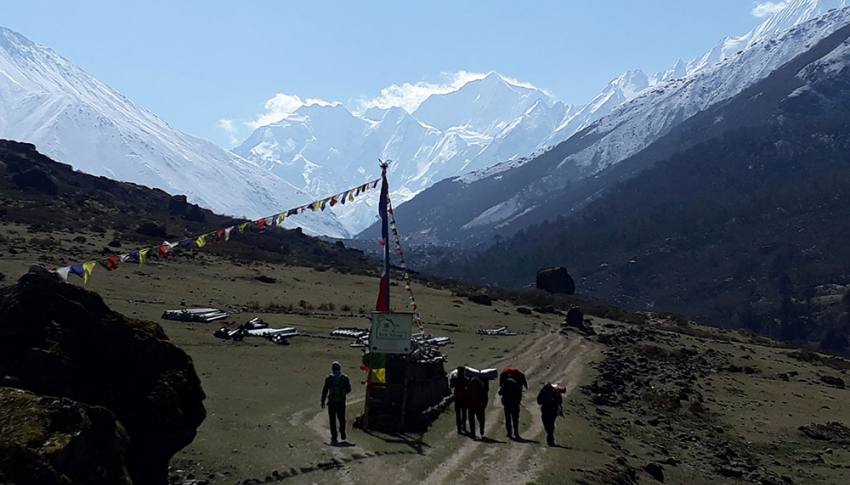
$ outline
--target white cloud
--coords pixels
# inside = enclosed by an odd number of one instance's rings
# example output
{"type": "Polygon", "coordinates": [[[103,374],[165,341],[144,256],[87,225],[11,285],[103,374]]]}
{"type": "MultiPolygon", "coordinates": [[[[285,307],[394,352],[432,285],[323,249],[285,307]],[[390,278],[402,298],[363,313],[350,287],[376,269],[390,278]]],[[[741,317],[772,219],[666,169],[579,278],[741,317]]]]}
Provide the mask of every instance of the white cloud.
{"type": "MultiPolygon", "coordinates": [[[[489,73],[471,72],[461,70],[454,73],[443,73],[444,82],[434,83],[421,81],[414,83],[394,84],[382,89],[377,97],[358,100],[356,104],[356,111],[361,112],[373,107],[384,109],[392,107],[400,107],[409,112],[413,112],[430,96],[434,94],[443,94],[455,91],[471,81],[482,79],[489,73]]],[[[504,76],[500,76],[509,83],[521,87],[533,89],[539,89],[532,84],[504,76]]]]}
{"type": "Polygon", "coordinates": [[[219,119],[216,124],[217,127],[221,129],[227,134],[228,138],[228,142],[231,147],[236,146],[239,142],[237,137],[238,133],[238,129],[235,123],[232,119],[219,119]]]}
{"type": "Polygon", "coordinates": [[[256,120],[245,122],[245,125],[253,129],[283,120],[303,106],[319,105],[322,106],[335,106],[341,103],[328,101],[322,99],[314,98],[302,99],[296,95],[289,95],[282,93],[276,93],[273,97],[267,100],[264,104],[265,112],[257,116],[256,120]]]}
{"type": "Polygon", "coordinates": [[[758,18],[769,16],[779,12],[788,6],[790,0],[785,0],[781,1],[767,1],[758,3],[751,11],[752,15],[758,18]]]}

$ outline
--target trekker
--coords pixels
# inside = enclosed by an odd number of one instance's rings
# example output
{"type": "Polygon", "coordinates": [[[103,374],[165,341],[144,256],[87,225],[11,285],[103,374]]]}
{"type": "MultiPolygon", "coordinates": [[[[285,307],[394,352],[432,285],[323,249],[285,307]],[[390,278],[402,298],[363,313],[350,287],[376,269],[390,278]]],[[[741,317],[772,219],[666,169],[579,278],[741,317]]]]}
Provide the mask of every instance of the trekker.
{"type": "Polygon", "coordinates": [[[351,388],[349,378],[341,372],[341,367],[339,362],[333,361],[331,368],[331,374],[325,378],[321,399],[321,407],[324,408],[327,401],[327,406],[331,436],[331,445],[337,445],[337,420],[339,423],[339,433],[342,441],[346,441],[346,419],[345,415],[346,395],[351,392],[351,388]]]}
{"type": "Polygon", "coordinates": [[[519,440],[520,438],[518,430],[519,422],[520,405],[522,400],[523,388],[516,375],[502,373],[505,378],[500,378],[500,388],[497,394],[501,395],[501,400],[504,410],[507,438],[519,440]]]}
{"type": "Polygon", "coordinates": [[[473,439],[476,439],[476,419],[479,425],[481,438],[484,439],[485,419],[485,412],[489,397],[489,386],[479,376],[474,376],[468,380],[466,388],[466,402],[468,419],[470,427],[470,434],[473,439]]]}
{"type": "Polygon", "coordinates": [[[467,383],[468,381],[465,375],[465,370],[463,366],[459,366],[450,378],[449,384],[453,391],[454,399],[454,406],[456,418],[456,425],[458,434],[462,434],[466,432],[467,411],[466,403],[467,383]]]}
{"type": "Polygon", "coordinates": [[[548,446],[555,446],[554,437],[555,421],[558,416],[563,416],[562,393],[556,386],[550,383],[546,383],[537,395],[537,402],[540,406],[541,412],[542,422],[547,435],[547,442],[548,446]]]}

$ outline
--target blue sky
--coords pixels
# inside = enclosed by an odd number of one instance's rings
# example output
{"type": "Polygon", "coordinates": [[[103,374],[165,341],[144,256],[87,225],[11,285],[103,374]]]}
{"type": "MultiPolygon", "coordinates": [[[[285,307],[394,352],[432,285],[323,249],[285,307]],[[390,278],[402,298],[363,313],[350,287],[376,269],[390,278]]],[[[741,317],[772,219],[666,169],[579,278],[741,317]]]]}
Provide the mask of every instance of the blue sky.
{"type": "Polygon", "coordinates": [[[144,2],[28,0],[0,4],[0,25],[16,30],[39,44],[47,45],[178,128],[227,146],[235,139],[222,128],[225,118],[239,139],[251,132],[246,123],[257,120],[276,93],[352,103],[378,96],[382,88],[395,84],[452,82],[452,73],[496,71],[546,89],[568,104],[586,102],[613,77],[629,68],[643,68],[647,73],[665,69],[680,57],[686,59],[705,52],[726,34],[742,34],[760,22],[753,13],[757,3],[746,0],[540,1],[327,1],[251,1],[149,0],[144,2]]]}

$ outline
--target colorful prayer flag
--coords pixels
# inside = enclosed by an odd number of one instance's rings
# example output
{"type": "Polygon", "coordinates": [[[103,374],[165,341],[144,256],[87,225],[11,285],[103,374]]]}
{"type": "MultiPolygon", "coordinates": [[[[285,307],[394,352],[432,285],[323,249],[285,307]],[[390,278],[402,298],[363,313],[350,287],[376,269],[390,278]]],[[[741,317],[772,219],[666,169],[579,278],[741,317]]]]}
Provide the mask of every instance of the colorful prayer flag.
{"type": "Polygon", "coordinates": [[[249,224],[248,222],[240,224],[239,225],[239,232],[244,232],[247,228],[249,224]]]}
{"type": "Polygon", "coordinates": [[[218,229],[215,233],[215,241],[221,241],[225,234],[225,229],[218,229]]]}
{"type": "Polygon", "coordinates": [[[202,235],[198,237],[195,242],[198,248],[199,247],[200,248],[205,246],[206,244],[206,240],[205,235],[202,235]]]}
{"type": "Polygon", "coordinates": [[[69,273],[70,273],[71,268],[72,267],[68,266],[67,267],[59,268],[55,271],[63,280],[67,282],[69,273]]]}
{"type": "Polygon", "coordinates": [[[229,241],[231,232],[234,228],[235,227],[231,226],[226,228],[225,227],[224,234],[225,241],[229,241]]]}
{"type": "Polygon", "coordinates": [[[372,383],[377,383],[381,384],[386,383],[386,354],[376,353],[367,353],[364,359],[369,371],[367,378],[367,382],[372,383]]]}
{"type": "Polygon", "coordinates": [[[70,273],[82,278],[84,275],[84,268],[82,264],[75,264],[70,266],[70,273]]]}
{"type": "Polygon", "coordinates": [[[110,271],[117,269],[119,265],[120,261],[119,256],[114,255],[102,260],[97,260],[96,263],[99,264],[105,268],[110,271]]]}
{"type": "Polygon", "coordinates": [[[266,222],[265,218],[262,218],[257,221],[257,226],[260,232],[265,230],[266,222]]]}
{"type": "Polygon", "coordinates": [[[89,261],[82,264],[84,285],[86,286],[97,263],[94,261],[89,261]]]}
{"type": "Polygon", "coordinates": [[[151,248],[145,248],[139,251],[138,252],[138,260],[139,264],[145,264],[146,261],[149,253],[151,250],[151,248]]]}

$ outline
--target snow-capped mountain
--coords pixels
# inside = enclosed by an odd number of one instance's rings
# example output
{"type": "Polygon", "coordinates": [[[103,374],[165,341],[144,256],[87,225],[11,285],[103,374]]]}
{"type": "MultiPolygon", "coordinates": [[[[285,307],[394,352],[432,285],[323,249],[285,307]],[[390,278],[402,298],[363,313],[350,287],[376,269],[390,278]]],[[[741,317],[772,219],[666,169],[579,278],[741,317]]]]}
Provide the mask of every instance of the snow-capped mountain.
{"type": "Polygon", "coordinates": [[[833,2],[821,2],[817,0],[796,0],[741,39],[746,39],[747,47],[713,64],[707,64],[678,78],[674,73],[682,71],[682,63],[677,63],[670,73],[653,76],[655,83],[641,90],[632,90],[634,98],[616,105],[609,113],[557,146],[536,156],[504,162],[483,170],[442,182],[423,192],[398,210],[404,233],[416,233],[418,241],[439,244],[448,242],[485,243],[497,232],[506,233],[517,230],[533,219],[546,219],[569,213],[575,206],[564,203],[552,205],[552,199],[561,200],[579,182],[592,179],[624,160],[635,155],[692,116],[740,93],[843,27],[850,23],[850,8],[832,9],[833,2]],[[438,202],[452,200],[452,207],[441,209],[438,202]],[[788,30],[775,32],[789,26],[788,30]]]}
{"type": "MultiPolygon", "coordinates": [[[[368,109],[361,113],[353,113],[341,104],[303,106],[280,121],[256,129],[234,152],[254,162],[314,196],[334,192],[374,177],[377,171],[377,158],[392,159],[393,200],[398,205],[440,180],[487,168],[499,162],[527,156],[565,139],[649,87],[649,78],[639,70],[627,72],[615,79],[589,104],[582,106],[567,106],[543,90],[511,80],[492,72],[480,78],[470,81],[453,91],[429,96],[412,113],[398,107],[368,109]]],[[[365,198],[356,204],[337,208],[337,215],[351,233],[359,232],[375,220],[375,211],[360,208],[360,204],[373,206],[376,201],[365,198]]]]}
{"type": "MultiPolygon", "coordinates": [[[[35,143],[40,151],[81,171],[158,188],[173,194],[185,194],[190,201],[223,214],[238,216],[259,217],[309,202],[310,196],[252,162],[220,148],[213,143],[182,133],[48,48],[37,45],[18,33],[0,27],[0,137],[35,143]]],[[[346,231],[331,214],[322,214],[322,218],[306,214],[295,221],[309,233],[347,236],[346,231]]]]}
{"type": "MultiPolygon", "coordinates": [[[[278,122],[256,129],[234,152],[254,162],[303,190],[316,196],[340,190],[375,177],[377,170],[377,158],[392,160],[393,198],[397,205],[439,180],[489,166],[498,161],[514,158],[534,151],[562,120],[568,108],[544,91],[512,82],[495,73],[486,76],[469,82],[456,91],[429,96],[412,114],[399,107],[373,108],[356,115],[342,105],[306,105],[278,122]]],[[[339,217],[350,231],[356,232],[368,226],[376,217],[375,211],[361,208],[361,204],[374,205],[374,201],[365,198],[356,204],[336,209],[339,217]]]]}
{"type": "Polygon", "coordinates": [[[723,39],[705,54],[692,60],[687,66],[686,73],[691,74],[699,70],[713,65],[725,59],[731,58],[743,50],[760,42],[774,38],[780,34],[800,24],[825,14],[831,10],[850,6],[850,0],[791,0],[786,2],[784,8],[770,16],[750,32],[738,37],[728,36],[723,39]]]}

